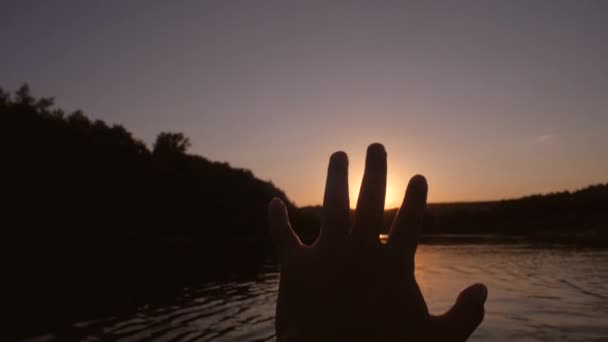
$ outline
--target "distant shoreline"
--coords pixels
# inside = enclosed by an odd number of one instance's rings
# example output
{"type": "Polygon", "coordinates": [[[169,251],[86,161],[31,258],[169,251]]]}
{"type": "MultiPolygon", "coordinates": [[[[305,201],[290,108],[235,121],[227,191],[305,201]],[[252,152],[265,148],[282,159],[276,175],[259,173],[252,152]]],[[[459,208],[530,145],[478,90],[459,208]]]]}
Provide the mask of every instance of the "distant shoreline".
{"type": "MultiPolygon", "coordinates": [[[[422,234],[420,241],[421,244],[443,244],[447,245],[456,244],[529,244],[546,246],[553,245],[578,245],[586,247],[608,247],[608,239],[602,238],[592,234],[557,234],[553,232],[546,232],[545,234],[523,235],[485,234],[422,234]]],[[[388,236],[385,234],[380,234],[379,238],[384,244],[388,236]]]]}

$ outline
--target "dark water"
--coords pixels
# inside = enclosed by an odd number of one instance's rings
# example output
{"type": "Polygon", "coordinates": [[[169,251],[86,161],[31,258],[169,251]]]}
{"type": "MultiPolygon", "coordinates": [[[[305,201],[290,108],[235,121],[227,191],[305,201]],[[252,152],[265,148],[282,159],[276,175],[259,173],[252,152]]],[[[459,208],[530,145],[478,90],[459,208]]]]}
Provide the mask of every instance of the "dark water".
{"type": "MultiPolygon", "coordinates": [[[[440,313],[450,307],[461,289],[474,282],[482,282],[489,286],[489,297],[486,306],[486,318],[470,340],[475,341],[608,341],[608,250],[576,249],[566,247],[534,248],[520,244],[461,244],[457,245],[422,245],[417,255],[417,277],[432,313],[440,313]]],[[[274,341],[274,308],[279,277],[275,271],[259,275],[258,281],[240,282],[208,283],[198,288],[187,289],[170,305],[141,307],[136,314],[125,317],[108,317],[103,319],[76,323],[69,329],[37,337],[36,341],[75,339],[86,341],[99,341],[103,340],[124,341],[158,340],[167,341],[274,341]]]]}

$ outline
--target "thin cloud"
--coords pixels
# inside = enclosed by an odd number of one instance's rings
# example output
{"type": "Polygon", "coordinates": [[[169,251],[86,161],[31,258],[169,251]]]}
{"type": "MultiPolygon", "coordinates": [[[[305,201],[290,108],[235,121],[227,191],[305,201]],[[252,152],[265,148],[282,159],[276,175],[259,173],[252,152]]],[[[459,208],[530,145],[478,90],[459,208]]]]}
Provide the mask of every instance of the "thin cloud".
{"type": "Polygon", "coordinates": [[[543,134],[545,135],[541,135],[536,138],[536,142],[542,144],[549,144],[555,142],[557,138],[558,137],[552,134],[543,134]]]}

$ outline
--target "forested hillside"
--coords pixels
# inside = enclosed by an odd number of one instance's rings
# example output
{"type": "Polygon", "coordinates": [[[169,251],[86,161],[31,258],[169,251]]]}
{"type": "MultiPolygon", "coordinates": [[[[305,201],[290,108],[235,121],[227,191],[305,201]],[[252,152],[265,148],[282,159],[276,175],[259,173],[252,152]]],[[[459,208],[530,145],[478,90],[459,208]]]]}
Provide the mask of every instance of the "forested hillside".
{"type": "Polygon", "coordinates": [[[295,208],[282,191],[269,182],[257,179],[249,170],[233,168],[226,163],[214,162],[188,152],[189,140],[180,133],[160,133],[153,147],[149,148],[121,125],[109,125],[99,120],[92,121],[80,111],[68,114],[54,107],[51,98],[34,98],[25,84],[14,95],[0,90],[0,128],[2,164],[3,224],[5,250],[9,252],[9,282],[18,301],[16,311],[26,316],[52,318],[59,307],[63,313],[82,312],[101,306],[123,305],[149,293],[206,279],[218,274],[255,272],[272,253],[267,233],[266,205],[274,197],[282,197],[295,217],[295,208]]]}

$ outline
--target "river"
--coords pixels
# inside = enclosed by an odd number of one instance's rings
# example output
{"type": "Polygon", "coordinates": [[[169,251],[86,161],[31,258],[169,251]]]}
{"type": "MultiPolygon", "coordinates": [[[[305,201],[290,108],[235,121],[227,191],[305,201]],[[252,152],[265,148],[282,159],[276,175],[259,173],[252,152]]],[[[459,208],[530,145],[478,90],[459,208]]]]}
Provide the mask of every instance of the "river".
{"type": "MultiPolygon", "coordinates": [[[[518,243],[486,243],[462,244],[426,244],[419,247],[416,262],[416,276],[432,313],[441,313],[451,306],[461,289],[475,282],[485,283],[489,289],[485,319],[469,341],[608,341],[608,249],[585,249],[562,246],[541,247],[518,243]]],[[[171,302],[160,305],[144,305],[131,314],[73,323],[70,327],[32,338],[32,341],[70,340],[97,341],[105,340],[122,341],[158,340],[165,341],[274,341],[274,309],[279,278],[278,272],[270,270],[259,275],[255,281],[210,282],[194,288],[187,288],[171,302]]]]}

